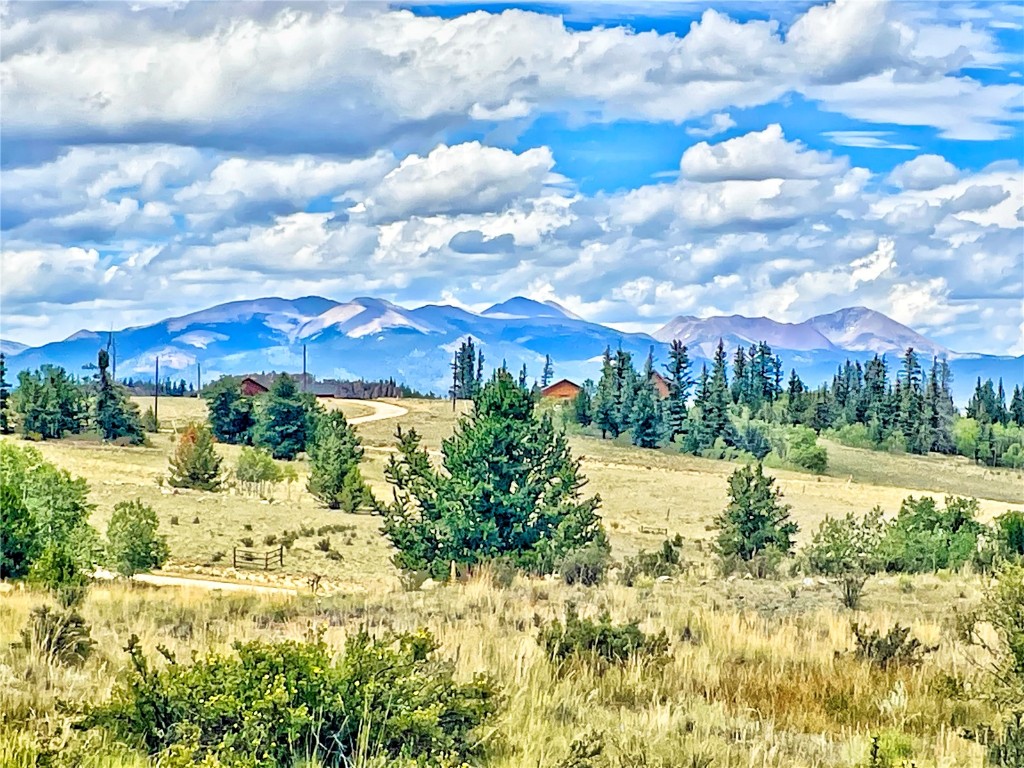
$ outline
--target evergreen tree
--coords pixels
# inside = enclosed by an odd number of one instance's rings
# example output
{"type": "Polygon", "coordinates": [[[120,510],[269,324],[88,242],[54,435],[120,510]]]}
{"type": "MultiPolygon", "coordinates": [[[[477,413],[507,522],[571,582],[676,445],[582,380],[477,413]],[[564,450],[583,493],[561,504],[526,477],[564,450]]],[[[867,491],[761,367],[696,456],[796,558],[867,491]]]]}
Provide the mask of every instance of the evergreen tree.
{"type": "Polygon", "coordinates": [[[208,427],[204,424],[191,423],[185,428],[169,461],[170,467],[169,483],[172,487],[211,491],[219,491],[221,484],[221,460],[216,452],[212,435],[208,427]]]}
{"type": "Polygon", "coordinates": [[[214,435],[220,442],[231,444],[252,445],[255,417],[252,398],[242,396],[237,379],[230,377],[224,377],[205,389],[203,396],[207,404],[209,424],[214,435]]]}
{"type": "Polygon", "coordinates": [[[528,376],[527,367],[524,362],[519,374],[518,383],[519,387],[526,392],[529,388],[528,381],[528,376]]]}
{"type": "Polygon", "coordinates": [[[625,351],[620,348],[616,352],[614,361],[615,403],[615,415],[617,430],[615,434],[620,434],[629,430],[632,426],[633,404],[641,381],[633,365],[631,353],[625,351]]]}
{"type": "Polygon", "coordinates": [[[341,509],[347,512],[354,512],[361,508],[374,507],[374,500],[369,488],[363,480],[359,465],[363,457],[363,451],[360,440],[339,409],[320,415],[316,420],[316,428],[309,449],[310,473],[307,488],[312,495],[331,509],[341,509]]]}
{"type": "Polygon", "coordinates": [[[10,404],[9,400],[10,392],[10,388],[6,378],[6,357],[4,353],[0,352],[0,434],[11,434],[13,430],[10,413],[10,404]]]}
{"type": "Polygon", "coordinates": [[[541,387],[544,388],[548,387],[552,383],[553,375],[553,364],[550,355],[545,355],[545,361],[542,373],[541,383],[541,387]]]}
{"type": "Polygon", "coordinates": [[[549,414],[538,418],[532,398],[521,390],[507,372],[497,371],[475,400],[473,412],[460,420],[454,435],[442,442],[442,470],[435,469],[416,431],[398,432],[398,454],[390,459],[384,474],[395,487],[395,500],[386,510],[384,532],[398,551],[394,562],[402,569],[430,571],[434,578],[447,578],[452,563],[470,565],[501,557],[530,572],[551,573],[565,557],[588,546],[607,554],[607,540],[597,515],[598,497],[583,498],[584,479],[579,473],[579,460],[572,457],[565,436],[555,429],[549,414]]]}
{"type": "Polygon", "coordinates": [[[594,389],[594,385],[592,381],[588,379],[584,383],[580,390],[577,394],[573,401],[573,418],[576,423],[584,427],[589,426],[592,422],[593,418],[592,397],[591,393],[594,389]]]}
{"type": "Polygon", "coordinates": [[[693,382],[690,372],[690,361],[688,355],[687,347],[677,340],[673,340],[670,345],[669,356],[669,363],[665,366],[669,391],[667,402],[666,428],[668,441],[672,441],[685,432],[688,418],[688,401],[693,382]]]}
{"type": "Polygon", "coordinates": [[[738,404],[745,404],[749,403],[751,394],[749,376],[747,370],[747,354],[742,346],[738,346],[734,355],[733,370],[733,380],[731,388],[731,398],[733,403],[738,404]]]}
{"type": "Polygon", "coordinates": [[[312,431],[312,421],[315,404],[312,396],[299,392],[295,381],[288,374],[281,374],[275,380],[268,394],[263,408],[258,417],[254,433],[254,444],[269,450],[275,459],[293,460],[299,452],[305,451],[312,431]]]}
{"type": "Polygon", "coordinates": [[[482,350],[478,352],[477,348],[472,338],[468,338],[462,342],[453,359],[452,365],[453,381],[449,396],[454,399],[472,399],[480,388],[482,381],[484,356],[482,350]]]}
{"type": "Polygon", "coordinates": [[[908,451],[919,454],[927,452],[931,443],[926,426],[921,368],[913,348],[908,348],[904,354],[901,378],[901,397],[899,403],[899,418],[897,427],[905,439],[908,451]]]}
{"type": "Polygon", "coordinates": [[[727,373],[726,354],[723,341],[720,340],[715,353],[710,377],[707,384],[706,401],[703,407],[702,417],[711,435],[713,435],[712,442],[719,437],[731,443],[731,422],[729,414],[729,406],[731,399],[727,373]]]}
{"type": "Polygon", "coordinates": [[[641,378],[634,397],[631,416],[631,438],[634,445],[644,448],[657,448],[661,438],[662,424],[659,402],[653,381],[653,352],[648,355],[643,374],[641,378]]]}
{"type": "Polygon", "coordinates": [[[788,399],[786,406],[787,408],[787,419],[790,423],[795,425],[804,423],[806,405],[805,400],[806,387],[793,368],[788,383],[787,391],[788,399]]]}
{"type": "Polygon", "coordinates": [[[753,469],[749,466],[740,467],[729,477],[729,489],[730,503],[714,522],[718,528],[717,551],[724,558],[736,557],[750,562],[757,554],[772,550],[788,555],[793,550],[793,539],[798,530],[797,524],[790,519],[789,505],[781,503],[782,493],[774,484],[774,478],[764,475],[762,466],[759,462],[753,469]]]}
{"type": "Polygon", "coordinates": [[[951,376],[944,360],[941,367],[937,360],[933,359],[925,391],[925,406],[928,422],[928,431],[929,450],[946,454],[955,453],[955,446],[952,429],[956,413],[949,387],[951,376]]]}
{"type": "Polygon", "coordinates": [[[12,398],[13,409],[19,416],[21,433],[25,435],[38,435],[41,439],[59,438],[67,434],[76,434],[81,432],[87,419],[88,407],[83,387],[71,378],[62,367],[45,365],[33,372],[23,371],[18,374],[18,387],[12,398]]]}
{"type": "Polygon", "coordinates": [[[1009,415],[1012,422],[1020,427],[1024,427],[1024,392],[1019,385],[1015,385],[1013,392],[1009,409],[1009,415]]]}
{"type": "Polygon", "coordinates": [[[109,355],[105,349],[101,349],[98,354],[98,364],[100,381],[94,408],[94,421],[101,437],[105,440],[117,440],[137,445],[144,442],[145,436],[140,419],[138,407],[130,401],[123,387],[112,380],[108,371],[110,363],[109,355]]]}
{"type": "Polygon", "coordinates": [[[611,356],[610,348],[606,348],[602,363],[602,372],[597,387],[593,402],[593,422],[601,431],[603,440],[609,432],[613,438],[617,437],[620,431],[616,404],[617,390],[615,369],[611,356]]]}

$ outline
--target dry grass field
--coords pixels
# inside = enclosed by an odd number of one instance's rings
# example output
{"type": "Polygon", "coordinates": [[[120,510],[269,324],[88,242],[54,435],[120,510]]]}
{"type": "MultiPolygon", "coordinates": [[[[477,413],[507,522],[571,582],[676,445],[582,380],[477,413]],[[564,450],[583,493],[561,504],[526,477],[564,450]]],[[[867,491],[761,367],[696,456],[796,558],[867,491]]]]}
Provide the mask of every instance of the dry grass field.
{"type": "MultiPolygon", "coordinates": [[[[165,398],[159,406],[164,429],[146,448],[117,448],[78,439],[35,444],[47,459],[89,480],[95,525],[103,532],[116,501],[139,498],[156,510],[171,547],[170,573],[201,573],[225,579],[267,581],[298,589],[291,597],[113,583],[92,587],[82,609],[101,650],[80,670],[52,666],[10,648],[41,594],[14,589],[0,597],[0,766],[31,766],[39,742],[15,725],[26,722],[51,745],[69,737],[59,700],[77,702],[103,699],[126,660],[120,649],[135,632],[149,651],[161,643],[185,658],[191,649],[225,649],[236,639],[301,637],[312,624],[325,623],[332,643],[358,628],[432,629],[463,677],[486,669],[506,690],[506,705],[494,733],[492,768],[561,768],[571,740],[601,730],[614,768],[862,767],[873,735],[879,737],[897,767],[904,758],[920,768],[982,767],[982,750],[959,733],[992,715],[983,704],[946,695],[951,686],[971,686],[979,674],[975,652],[956,639],[955,616],[978,603],[982,579],[967,573],[870,579],[859,616],[840,609],[835,585],[793,577],[764,581],[719,578],[706,560],[711,522],[724,505],[730,464],[577,436],[570,438],[593,492],[599,493],[615,558],[660,546],[663,535],[640,533],[642,525],[684,535],[684,556],[694,566],[673,582],[587,589],[520,577],[502,589],[485,573],[466,583],[423,592],[403,592],[376,516],[322,510],[305,490],[306,465],[297,461],[297,480],[279,485],[268,500],[229,490],[218,493],[173,491],[164,484],[174,427],[205,416],[202,400],[165,398]],[[638,619],[645,630],[666,629],[673,643],[669,663],[659,669],[633,665],[601,675],[582,668],[559,678],[535,641],[538,623],[561,616],[568,601],[588,615],[607,609],[616,620],[638,619]],[[875,628],[908,622],[922,642],[939,647],[918,667],[880,671],[849,655],[853,619],[875,628]],[[230,550],[248,536],[259,549],[271,535],[335,524],[352,527],[329,537],[343,559],[333,561],[315,547],[320,535],[303,536],[285,555],[285,568],[268,574],[233,571],[230,550]],[[313,597],[306,586],[311,574],[322,575],[324,591],[313,597]]],[[[991,471],[958,460],[885,455],[828,445],[833,468],[823,477],[773,469],[804,538],[824,516],[866,511],[877,504],[890,513],[911,493],[977,495],[985,518],[1024,507],[1024,475],[991,471]]],[[[378,498],[391,498],[382,474],[396,426],[415,427],[435,450],[456,421],[449,402],[401,400],[406,416],[358,425],[368,451],[363,471],[378,498]]],[[[83,767],[151,766],[145,757],[94,743],[81,754],[83,767]]],[[[373,411],[365,403],[333,403],[353,418],[373,411]]],[[[237,459],[237,447],[218,446],[229,470],[237,459]]]]}

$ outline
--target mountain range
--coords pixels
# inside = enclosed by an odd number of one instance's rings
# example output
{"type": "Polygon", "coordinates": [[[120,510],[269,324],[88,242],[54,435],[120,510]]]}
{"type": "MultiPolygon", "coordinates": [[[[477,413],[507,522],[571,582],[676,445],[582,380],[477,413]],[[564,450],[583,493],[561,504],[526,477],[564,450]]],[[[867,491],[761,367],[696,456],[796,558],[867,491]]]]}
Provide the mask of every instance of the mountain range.
{"type": "MultiPolygon", "coordinates": [[[[546,354],[553,358],[556,378],[580,380],[599,376],[601,355],[606,347],[620,347],[632,353],[639,366],[652,348],[658,364],[666,361],[669,341],[680,339],[698,363],[711,357],[720,338],[728,348],[765,341],[812,386],[829,379],[843,359],[863,360],[877,353],[895,358],[912,345],[925,363],[933,356],[947,359],[953,369],[957,402],[966,401],[978,376],[1016,382],[1024,380],[1024,358],[956,353],[878,312],[862,307],[848,308],[793,324],[740,316],[699,318],[681,315],[652,334],[628,333],[580,318],[556,303],[515,297],[478,313],[447,305],[427,305],[410,310],[381,299],[362,297],[346,302],[311,296],[296,299],[268,298],[233,302],[144,326],[127,328],[113,333],[118,377],[152,379],[155,361],[159,356],[161,375],[195,380],[200,366],[203,382],[220,375],[276,370],[301,371],[304,345],[309,371],[319,377],[378,379],[393,378],[417,389],[441,393],[447,391],[452,355],[462,341],[471,336],[484,352],[487,368],[505,362],[513,372],[525,364],[532,379],[540,376],[546,354]]],[[[32,348],[10,341],[1,342],[12,374],[50,362],[75,372],[95,362],[97,350],[109,344],[109,332],[82,330],[64,340],[32,348]]]]}

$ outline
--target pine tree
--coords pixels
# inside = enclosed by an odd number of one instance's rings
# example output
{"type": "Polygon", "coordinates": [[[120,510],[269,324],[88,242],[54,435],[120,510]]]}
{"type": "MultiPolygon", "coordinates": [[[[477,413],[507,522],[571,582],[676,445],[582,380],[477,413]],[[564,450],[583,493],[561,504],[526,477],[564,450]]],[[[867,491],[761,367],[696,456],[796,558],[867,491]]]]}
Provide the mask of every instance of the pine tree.
{"type": "Polygon", "coordinates": [[[794,535],[798,532],[798,525],[790,519],[789,505],[781,503],[782,493],[774,484],[774,478],[764,475],[763,467],[759,462],[753,470],[749,465],[739,468],[729,478],[730,503],[714,522],[718,528],[717,551],[724,558],[736,557],[748,562],[759,554],[771,549],[786,555],[792,552],[794,535]]]}
{"type": "Polygon", "coordinates": [[[631,417],[631,438],[634,445],[644,448],[657,448],[660,441],[662,430],[662,421],[657,394],[653,381],[653,350],[648,356],[643,374],[637,387],[633,402],[631,417]]]}
{"type": "Polygon", "coordinates": [[[731,401],[729,385],[727,373],[726,354],[723,341],[720,340],[715,353],[711,372],[707,387],[706,400],[703,410],[703,419],[714,439],[722,436],[728,443],[731,433],[731,423],[729,413],[729,405],[731,401]]]}
{"type": "Polygon", "coordinates": [[[315,403],[312,397],[299,392],[295,382],[290,375],[282,374],[276,378],[270,391],[266,396],[266,404],[259,415],[254,434],[254,444],[269,450],[275,459],[293,460],[299,452],[305,451],[312,431],[311,426],[315,403]]]}
{"type": "Polygon", "coordinates": [[[593,422],[601,431],[603,440],[609,432],[614,439],[620,433],[617,415],[616,394],[616,372],[611,356],[610,348],[606,348],[603,359],[601,376],[598,383],[593,403],[593,422]]]}
{"type": "Polygon", "coordinates": [[[218,441],[230,444],[252,445],[255,418],[252,398],[242,396],[237,381],[233,378],[226,377],[205,388],[203,396],[207,404],[209,424],[214,435],[218,441]]]}
{"type": "Polygon", "coordinates": [[[6,355],[0,351],[0,434],[11,434],[13,430],[10,413],[10,404],[9,400],[10,392],[10,388],[6,378],[6,355]]]}
{"type": "Polygon", "coordinates": [[[928,382],[925,389],[925,406],[928,422],[929,436],[928,434],[929,450],[946,454],[955,453],[955,445],[952,431],[956,413],[951,394],[948,388],[951,377],[944,360],[940,368],[938,360],[934,359],[929,371],[928,382]]]}
{"type": "Polygon", "coordinates": [[[924,396],[922,388],[922,371],[913,348],[908,348],[904,355],[901,382],[901,395],[899,403],[899,419],[897,427],[906,440],[907,450],[913,453],[926,453],[930,445],[925,422],[924,403],[924,396]]]}
{"type": "Polygon", "coordinates": [[[519,374],[518,383],[519,387],[526,392],[529,388],[528,381],[528,376],[527,367],[524,362],[519,374]]]}
{"type": "Polygon", "coordinates": [[[1024,392],[1019,385],[1015,385],[1013,392],[1009,409],[1010,417],[1013,423],[1020,427],[1024,427],[1024,392]]]}
{"type": "Polygon", "coordinates": [[[12,407],[19,417],[21,433],[25,435],[38,435],[40,439],[59,438],[68,433],[76,434],[81,432],[88,416],[88,406],[83,386],[69,376],[62,367],[45,365],[34,372],[21,371],[18,376],[18,387],[12,398],[12,407]]]}
{"type": "Polygon", "coordinates": [[[640,384],[640,380],[633,365],[631,353],[620,349],[616,350],[614,366],[616,434],[620,434],[630,429],[632,425],[633,404],[640,384]]]}
{"type": "Polygon", "coordinates": [[[98,352],[98,364],[100,381],[94,408],[94,421],[97,429],[104,440],[117,440],[137,445],[144,442],[145,436],[141,423],[138,407],[130,401],[123,387],[112,380],[108,371],[110,363],[109,354],[104,348],[98,352]]]}
{"type": "Polygon", "coordinates": [[[747,356],[743,346],[738,346],[734,355],[733,370],[733,380],[731,388],[731,399],[734,404],[749,404],[751,396],[749,376],[747,370],[747,356]]]}
{"type": "Polygon", "coordinates": [[[599,497],[585,498],[579,460],[571,455],[565,435],[556,430],[549,415],[536,416],[534,400],[520,389],[507,372],[497,371],[475,400],[473,412],[460,420],[453,436],[442,442],[442,469],[435,469],[416,431],[398,432],[398,453],[389,460],[384,476],[395,486],[395,500],[385,511],[384,532],[398,551],[393,561],[402,569],[430,571],[434,578],[447,578],[452,564],[471,565],[503,557],[519,568],[536,573],[551,573],[564,558],[588,546],[606,555],[609,547],[597,513],[599,497]]]}
{"type": "Polygon", "coordinates": [[[169,461],[170,467],[169,483],[172,487],[211,491],[219,491],[221,484],[221,460],[216,452],[212,435],[208,427],[204,424],[191,423],[185,428],[169,461]]]}
{"type": "Polygon", "coordinates": [[[309,449],[310,474],[307,487],[311,494],[331,509],[341,509],[347,512],[354,512],[361,508],[374,507],[374,500],[369,488],[362,479],[359,465],[364,455],[360,440],[339,409],[320,415],[316,420],[316,428],[309,449]]]}
{"type": "Polygon", "coordinates": [[[548,387],[551,383],[553,378],[553,364],[550,355],[545,355],[545,361],[542,373],[541,383],[541,387],[544,388],[548,387]]]}
{"type": "Polygon", "coordinates": [[[806,388],[794,369],[792,368],[787,389],[788,400],[787,405],[787,418],[790,423],[795,425],[803,423],[806,406],[805,401],[806,388]]]}
{"type": "Polygon", "coordinates": [[[669,356],[669,362],[665,367],[669,392],[667,400],[666,428],[668,441],[674,441],[680,435],[685,433],[688,420],[688,401],[693,382],[690,371],[691,364],[688,355],[687,347],[677,340],[673,340],[670,345],[669,356]]]}
{"type": "Polygon", "coordinates": [[[573,401],[573,418],[576,423],[584,427],[589,426],[592,422],[593,418],[592,397],[591,393],[594,389],[593,381],[588,379],[584,383],[580,390],[577,394],[573,401]]]}

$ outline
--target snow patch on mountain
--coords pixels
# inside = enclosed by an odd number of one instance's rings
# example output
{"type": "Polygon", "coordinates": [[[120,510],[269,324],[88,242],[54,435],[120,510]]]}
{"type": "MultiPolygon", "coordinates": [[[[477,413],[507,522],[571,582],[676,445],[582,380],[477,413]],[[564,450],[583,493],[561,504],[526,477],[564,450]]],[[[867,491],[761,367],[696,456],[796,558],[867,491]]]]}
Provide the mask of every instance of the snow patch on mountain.
{"type": "Polygon", "coordinates": [[[205,349],[212,343],[219,341],[227,341],[230,337],[224,334],[210,331],[195,330],[197,331],[190,331],[177,337],[172,341],[201,349],[205,349]]]}

